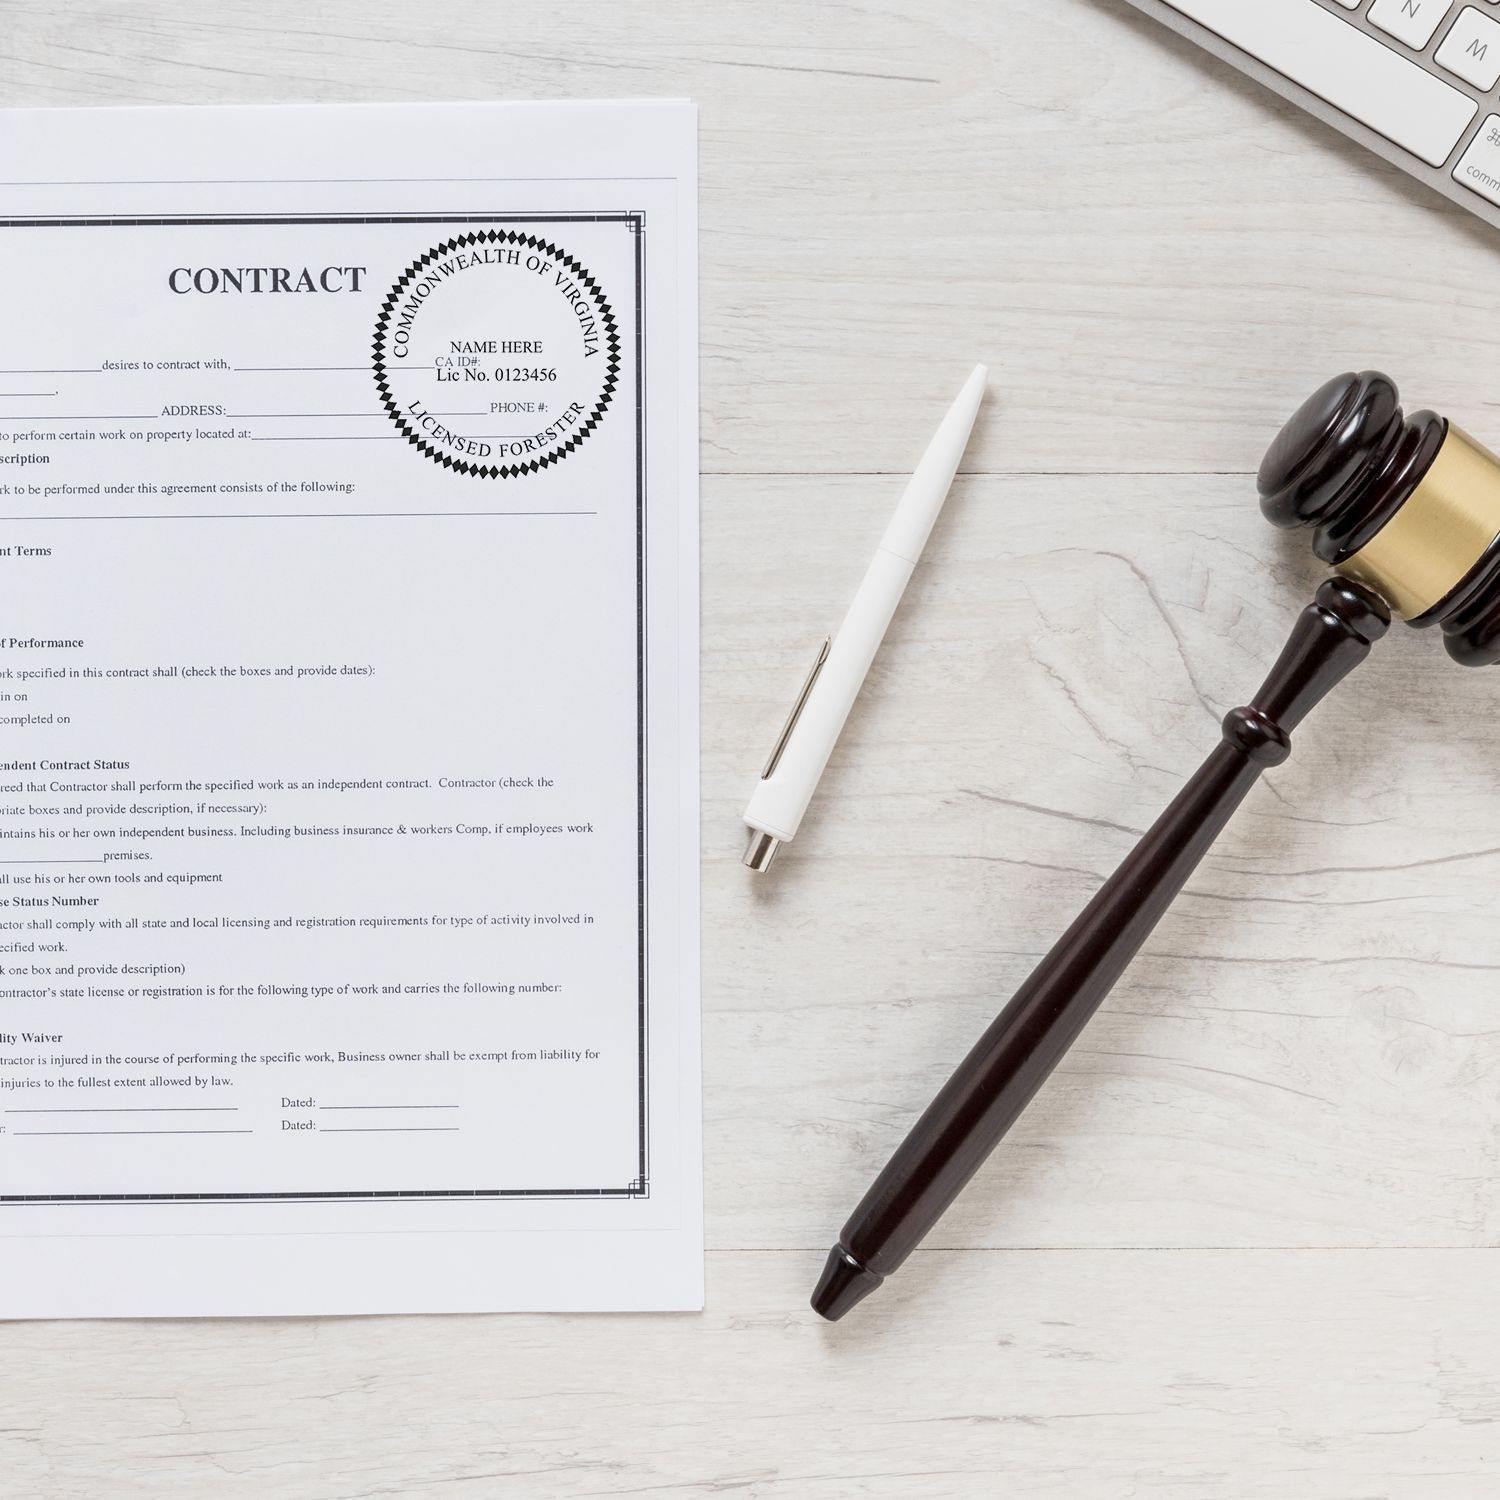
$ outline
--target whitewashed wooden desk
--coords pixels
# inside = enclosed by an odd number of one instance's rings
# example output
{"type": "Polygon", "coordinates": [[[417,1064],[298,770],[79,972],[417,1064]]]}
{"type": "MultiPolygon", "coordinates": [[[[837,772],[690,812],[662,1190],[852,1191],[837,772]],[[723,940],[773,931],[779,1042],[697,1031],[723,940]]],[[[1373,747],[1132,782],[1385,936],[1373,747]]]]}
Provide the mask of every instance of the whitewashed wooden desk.
{"type": "Polygon", "coordinates": [[[1493,233],[1108,0],[901,0],[877,7],[744,0],[501,4],[8,0],[0,9],[0,100],[28,104],[691,95],[703,104],[704,824],[709,1310],[700,1317],[482,1318],[0,1327],[0,1496],[18,1497],[751,1496],[1021,1496],[1057,1500],[1460,1500],[1492,1494],[1500,1458],[1500,937],[1493,894],[1500,867],[1500,676],[1461,672],[1430,639],[1399,631],[1298,735],[1294,760],[1258,791],[1011,1140],[897,1281],[842,1326],[821,1326],[804,1305],[828,1242],[871,1174],[967,1044],[1214,740],[1218,716],[1250,692],[1318,575],[1309,557],[1260,521],[1249,476],[1281,418],[1326,374],[1373,363],[1480,435],[1500,438],[1500,265],[1493,233]],[[800,840],[758,887],[740,867],[737,811],[815,638],[838,616],[907,469],[970,363],[992,363],[995,395],[947,513],[800,840]]]}

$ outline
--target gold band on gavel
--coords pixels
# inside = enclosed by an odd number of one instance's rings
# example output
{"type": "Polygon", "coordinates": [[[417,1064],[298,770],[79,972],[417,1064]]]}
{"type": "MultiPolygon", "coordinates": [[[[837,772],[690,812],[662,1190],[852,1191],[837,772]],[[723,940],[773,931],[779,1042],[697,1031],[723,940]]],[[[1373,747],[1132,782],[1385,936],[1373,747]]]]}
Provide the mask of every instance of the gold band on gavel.
{"type": "Polygon", "coordinates": [[[1378,591],[1398,616],[1410,619],[1425,613],[1451,592],[1500,535],[1500,460],[1451,424],[1436,458],[1409,498],[1367,544],[1338,567],[1341,573],[1378,591]]]}

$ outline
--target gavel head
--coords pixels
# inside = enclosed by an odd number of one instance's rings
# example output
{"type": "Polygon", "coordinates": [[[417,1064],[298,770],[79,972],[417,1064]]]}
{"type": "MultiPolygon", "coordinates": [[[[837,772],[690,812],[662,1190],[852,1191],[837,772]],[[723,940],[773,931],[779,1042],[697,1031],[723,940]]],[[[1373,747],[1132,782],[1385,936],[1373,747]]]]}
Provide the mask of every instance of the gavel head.
{"type": "Polygon", "coordinates": [[[1500,661],[1500,460],[1431,410],[1404,416],[1395,384],[1380,372],[1341,375],[1326,383],[1292,416],[1268,450],[1257,477],[1262,511],[1278,527],[1314,527],[1314,552],[1341,573],[1369,587],[1413,626],[1441,625],[1449,655],[1466,666],[1500,661]]]}

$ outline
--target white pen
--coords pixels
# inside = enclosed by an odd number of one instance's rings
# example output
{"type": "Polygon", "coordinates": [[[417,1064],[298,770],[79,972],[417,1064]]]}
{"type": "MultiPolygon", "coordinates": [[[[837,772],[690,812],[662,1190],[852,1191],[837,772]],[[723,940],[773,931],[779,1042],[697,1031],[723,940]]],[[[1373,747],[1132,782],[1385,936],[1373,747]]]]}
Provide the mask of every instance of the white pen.
{"type": "Polygon", "coordinates": [[[988,367],[977,365],[941,423],[904,492],[837,634],[824,642],[742,817],[752,832],[743,863],[759,872],[767,870],[781,844],[793,839],[949,491],[983,397],[988,367]]]}

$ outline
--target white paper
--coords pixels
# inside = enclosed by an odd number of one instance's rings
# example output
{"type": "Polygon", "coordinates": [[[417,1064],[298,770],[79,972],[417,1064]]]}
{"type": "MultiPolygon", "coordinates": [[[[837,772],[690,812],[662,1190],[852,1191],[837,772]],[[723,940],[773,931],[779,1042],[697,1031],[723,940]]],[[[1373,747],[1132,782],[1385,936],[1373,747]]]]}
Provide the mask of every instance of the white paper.
{"type": "Polygon", "coordinates": [[[703,1298],[698,1054],[695,118],[690,105],[653,103],[1,112],[0,273],[6,279],[0,389],[0,1317],[697,1308],[703,1298]]]}

